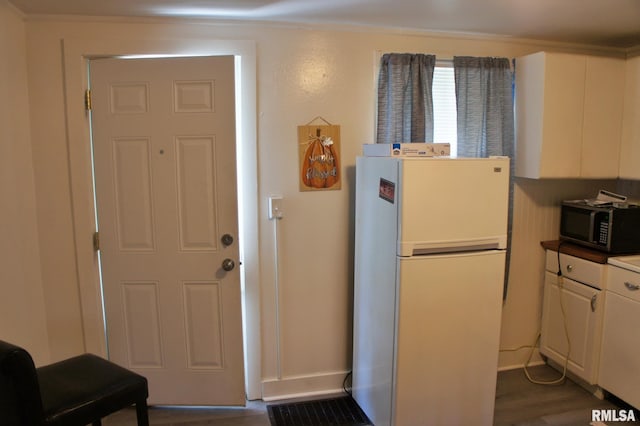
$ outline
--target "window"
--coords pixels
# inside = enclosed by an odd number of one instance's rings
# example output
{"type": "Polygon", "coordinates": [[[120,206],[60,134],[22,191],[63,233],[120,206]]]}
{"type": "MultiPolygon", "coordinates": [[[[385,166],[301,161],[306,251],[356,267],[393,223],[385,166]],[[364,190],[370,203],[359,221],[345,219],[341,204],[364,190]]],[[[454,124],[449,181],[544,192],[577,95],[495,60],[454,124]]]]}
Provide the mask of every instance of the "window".
{"type": "Polygon", "coordinates": [[[457,120],[454,69],[451,61],[438,61],[435,67],[432,86],[433,109],[434,119],[434,142],[439,143],[450,143],[451,149],[451,156],[457,156],[457,120]]]}

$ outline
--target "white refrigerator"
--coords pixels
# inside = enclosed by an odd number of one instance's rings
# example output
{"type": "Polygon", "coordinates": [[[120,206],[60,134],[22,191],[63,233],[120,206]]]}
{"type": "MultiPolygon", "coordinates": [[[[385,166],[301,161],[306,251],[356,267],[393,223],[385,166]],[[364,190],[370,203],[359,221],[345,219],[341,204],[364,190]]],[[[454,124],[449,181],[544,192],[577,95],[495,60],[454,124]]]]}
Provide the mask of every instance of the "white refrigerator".
{"type": "Polygon", "coordinates": [[[375,426],[470,425],[492,425],[496,384],[507,235],[509,159],[505,157],[483,159],[459,158],[424,158],[358,157],[356,168],[355,262],[352,395],[375,426]]]}

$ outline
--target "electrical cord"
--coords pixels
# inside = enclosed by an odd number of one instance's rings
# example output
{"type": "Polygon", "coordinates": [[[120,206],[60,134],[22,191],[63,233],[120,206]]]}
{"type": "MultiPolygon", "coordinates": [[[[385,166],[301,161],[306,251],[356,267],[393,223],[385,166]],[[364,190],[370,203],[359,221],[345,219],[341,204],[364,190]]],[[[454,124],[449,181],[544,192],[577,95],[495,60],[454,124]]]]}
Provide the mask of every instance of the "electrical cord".
{"type": "Polygon", "coordinates": [[[350,395],[352,394],[351,389],[351,385],[347,385],[347,383],[351,377],[352,375],[352,371],[349,371],[346,375],[343,381],[343,388],[344,392],[350,395]]]}
{"type": "Polygon", "coordinates": [[[564,278],[562,272],[560,258],[560,249],[563,242],[561,240],[558,245],[557,254],[558,267],[557,276],[557,285],[559,289],[559,301],[563,322],[563,326],[567,344],[567,352],[564,357],[564,361],[562,375],[558,379],[547,381],[534,379],[528,369],[535,350],[538,347],[541,336],[541,331],[538,332],[535,340],[532,345],[524,345],[517,348],[500,350],[503,351],[517,351],[521,349],[529,348],[530,352],[523,369],[526,377],[532,383],[542,385],[555,385],[563,383],[567,376],[568,365],[571,351],[571,345],[569,333],[563,294],[564,282],[564,278]]]}
{"type": "Polygon", "coordinates": [[[563,320],[563,326],[567,343],[567,352],[564,358],[563,371],[561,377],[555,380],[545,381],[533,379],[528,369],[529,364],[533,355],[535,347],[538,343],[542,334],[539,332],[534,345],[524,366],[524,371],[526,376],[529,381],[535,384],[546,385],[555,385],[563,383],[566,378],[571,349],[571,345],[569,333],[563,294],[564,284],[564,278],[562,272],[560,256],[562,241],[560,241],[558,246],[557,255],[558,268],[557,275],[557,282],[560,308],[563,320]]]}

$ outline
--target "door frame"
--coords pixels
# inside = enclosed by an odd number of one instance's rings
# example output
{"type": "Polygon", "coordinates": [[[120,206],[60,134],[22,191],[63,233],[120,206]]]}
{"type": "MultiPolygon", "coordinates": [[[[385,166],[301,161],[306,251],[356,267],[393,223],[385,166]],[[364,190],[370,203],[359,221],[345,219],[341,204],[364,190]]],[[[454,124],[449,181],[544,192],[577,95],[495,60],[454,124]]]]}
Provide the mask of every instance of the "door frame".
{"type": "Polygon", "coordinates": [[[238,179],[239,222],[240,232],[238,237],[242,266],[241,272],[243,312],[243,335],[245,350],[245,387],[248,400],[262,398],[261,381],[259,244],[245,244],[259,239],[258,224],[259,203],[257,170],[256,75],[256,42],[243,40],[213,40],[191,39],[169,40],[90,39],[64,38],[62,42],[67,140],[77,277],[82,315],[85,350],[106,357],[107,349],[98,256],[93,247],[93,234],[95,230],[95,215],[92,162],[90,140],[90,124],[82,100],[88,84],[88,61],[97,58],[138,55],[143,56],[197,56],[234,55],[236,59],[236,87],[242,87],[236,100],[236,117],[241,124],[237,127],[237,161],[239,169],[238,179]]]}

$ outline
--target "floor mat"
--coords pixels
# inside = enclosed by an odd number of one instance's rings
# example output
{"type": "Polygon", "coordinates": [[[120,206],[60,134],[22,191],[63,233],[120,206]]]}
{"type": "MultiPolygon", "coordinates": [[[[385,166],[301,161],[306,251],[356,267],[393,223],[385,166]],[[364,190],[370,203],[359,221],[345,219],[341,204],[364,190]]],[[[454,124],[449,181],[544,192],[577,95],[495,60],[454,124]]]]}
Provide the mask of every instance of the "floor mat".
{"type": "Polygon", "coordinates": [[[272,426],[362,426],[371,424],[356,402],[349,396],[344,397],[307,401],[291,403],[272,405],[267,406],[270,421],[272,426]]]}

